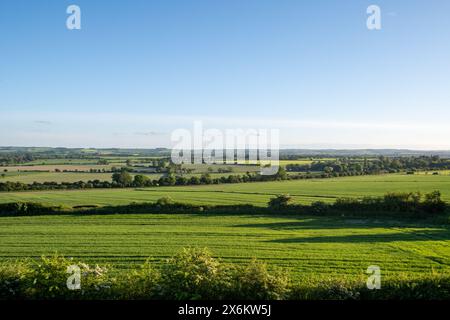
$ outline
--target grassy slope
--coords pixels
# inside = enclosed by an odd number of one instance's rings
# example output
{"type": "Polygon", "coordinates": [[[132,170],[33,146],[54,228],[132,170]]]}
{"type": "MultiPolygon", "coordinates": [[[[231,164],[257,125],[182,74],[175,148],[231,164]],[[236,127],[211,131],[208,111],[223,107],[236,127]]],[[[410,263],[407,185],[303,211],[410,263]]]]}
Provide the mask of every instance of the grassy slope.
{"type": "Polygon", "coordinates": [[[75,173],[68,173],[46,172],[8,172],[4,178],[0,179],[0,182],[4,182],[8,181],[25,183],[27,184],[35,182],[55,182],[59,183],[64,182],[73,182],[94,180],[97,179],[101,181],[111,181],[112,173],[87,173],[83,172],[75,173]]]}
{"type": "MultiPolygon", "coordinates": [[[[29,184],[35,182],[55,182],[59,183],[64,182],[75,182],[82,181],[86,182],[90,180],[112,181],[112,173],[108,173],[70,172],[59,172],[61,173],[53,172],[7,172],[3,178],[0,178],[0,182],[19,182],[29,184]]],[[[149,179],[156,180],[160,178],[164,174],[154,173],[131,173],[132,176],[139,174],[147,176],[149,179]]],[[[240,173],[210,173],[211,178],[216,178],[224,176],[235,175],[240,173]]],[[[184,174],[187,179],[193,176],[201,177],[202,173],[184,174]]]]}
{"type": "Polygon", "coordinates": [[[73,191],[18,192],[0,193],[0,202],[23,201],[37,201],[57,204],[76,205],[97,204],[101,205],[116,204],[126,204],[134,201],[138,202],[153,201],[164,196],[168,195],[177,201],[199,204],[239,204],[250,203],[256,205],[266,205],[267,201],[276,194],[288,193],[294,196],[295,201],[301,203],[309,203],[313,201],[333,201],[337,197],[347,197],[380,196],[389,191],[420,191],[424,193],[436,190],[441,190],[444,200],[450,201],[450,175],[435,176],[431,175],[414,175],[392,174],[390,175],[368,176],[328,179],[302,180],[277,182],[214,185],[202,186],[170,187],[161,187],[142,189],[105,189],[73,191]]]}
{"type": "Polygon", "coordinates": [[[236,216],[156,215],[107,215],[103,216],[68,216],[4,217],[0,219],[0,260],[30,257],[56,252],[69,256],[99,263],[109,262],[124,267],[131,263],[142,262],[148,255],[159,261],[173,254],[182,247],[190,246],[209,247],[218,256],[226,261],[241,262],[256,257],[268,263],[290,269],[294,277],[307,276],[361,276],[369,265],[379,265],[386,276],[402,273],[413,275],[433,270],[440,273],[450,271],[450,229],[442,227],[409,224],[405,222],[328,218],[236,216]]]}

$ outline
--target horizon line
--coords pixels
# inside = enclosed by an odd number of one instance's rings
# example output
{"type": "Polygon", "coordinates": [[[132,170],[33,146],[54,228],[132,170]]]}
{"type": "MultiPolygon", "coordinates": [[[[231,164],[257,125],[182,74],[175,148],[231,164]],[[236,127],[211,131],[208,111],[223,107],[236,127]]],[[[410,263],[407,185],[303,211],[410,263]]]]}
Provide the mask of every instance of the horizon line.
{"type": "MultiPolygon", "coordinates": [[[[338,148],[334,147],[326,148],[295,147],[281,147],[277,150],[295,150],[318,151],[383,151],[401,151],[424,152],[450,152],[450,149],[416,149],[412,148],[390,147],[376,147],[378,148],[371,147],[363,148],[365,147],[351,148],[353,147],[343,148],[338,148]]],[[[129,149],[142,150],[153,150],[160,149],[171,150],[174,148],[160,146],[158,147],[96,147],[76,147],[54,146],[40,146],[32,145],[24,146],[0,145],[0,149],[7,148],[35,148],[62,149],[80,149],[97,150],[120,149],[125,150],[129,149]]],[[[233,149],[223,148],[223,150],[231,150],[233,149]]],[[[195,148],[190,150],[196,150],[195,148]]],[[[202,150],[208,150],[207,148],[202,150]]]]}

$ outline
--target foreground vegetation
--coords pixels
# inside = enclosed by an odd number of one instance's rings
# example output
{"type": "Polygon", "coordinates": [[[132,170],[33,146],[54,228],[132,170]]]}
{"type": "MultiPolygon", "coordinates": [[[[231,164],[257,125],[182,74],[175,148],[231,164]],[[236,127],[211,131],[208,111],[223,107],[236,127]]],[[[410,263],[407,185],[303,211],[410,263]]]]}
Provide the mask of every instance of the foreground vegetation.
{"type": "Polygon", "coordinates": [[[219,214],[129,214],[91,215],[54,215],[7,217],[0,217],[0,261],[11,261],[24,258],[34,258],[56,252],[94,264],[110,263],[119,269],[128,269],[150,257],[155,264],[161,263],[185,246],[208,247],[226,262],[241,264],[255,257],[265,262],[271,267],[283,267],[291,273],[293,279],[299,279],[304,276],[312,278],[317,277],[353,278],[364,273],[369,265],[377,265],[382,268],[383,276],[394,276],[403,275],[413,278],[426,273],[447,274],[450,270],[450,224],[432,219],[398,219],[394,217],[374,218],[323,216],[237,214],[233,215],[219,214]]]}
{"type": "Polygon", "coordinates": [[[353,299],[450,299],[450,275],[427,274],[411,279],[398,277],[385,279],[380,290],[369,290],[363,277],[351,280],[343,278],[333,279],[303,279],[293,282],[287,273],[280,269],[269,271],[266,264],[255,260],[239,265],[224,263],[217,259],[206,249],[184,249],[157,267],[148,261],[132,270],[113,273],[110,266],[93,266],[60,256],[44,257],[37,261],[25,261],[0,265],[0,299],[176,299],[212,299],[216,300],[237,299],[277,300],[282,299],[353,299]],[[80,281],[68,280],[74,265],[80,269],[80,281]],[[68,289],[67,283],[74,286],[72,290],[68,289]]]}

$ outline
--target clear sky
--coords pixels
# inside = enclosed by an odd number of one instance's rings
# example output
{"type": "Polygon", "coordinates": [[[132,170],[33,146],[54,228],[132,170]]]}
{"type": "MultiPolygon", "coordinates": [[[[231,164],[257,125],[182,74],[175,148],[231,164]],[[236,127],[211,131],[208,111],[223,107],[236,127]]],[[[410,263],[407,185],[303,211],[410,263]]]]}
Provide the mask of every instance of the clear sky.
{"type": "Polygon", "coordinates": [[[202,120],[205,128],[280,128],[281,146],[307,148],[381,148],[450,149],[450,0],[370,0],[141,0],[71,0],[1,0],[0,8],[0,145],[88,147],[147,147],[170,146],[170,133],[177,128],[192,128],[194,120],[202,120]],[[367,6],[375,4],[381,8],[382,30],[371,31],[366,28],[367,6]],[[66,7],[76,3],[81,9],[81,30],[68,30],[66,7]]]}

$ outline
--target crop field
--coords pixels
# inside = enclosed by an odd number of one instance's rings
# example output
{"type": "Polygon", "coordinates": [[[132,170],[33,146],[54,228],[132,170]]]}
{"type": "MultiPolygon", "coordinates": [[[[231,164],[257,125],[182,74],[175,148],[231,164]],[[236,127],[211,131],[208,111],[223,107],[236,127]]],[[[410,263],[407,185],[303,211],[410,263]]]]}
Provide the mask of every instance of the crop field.
{"type": "Polygon", "coordinates": [[[226,261],[240,263],[256,257],[273,266],[282,267],[289,270],[293,277],[316,276],[358,277],[363,274],[369,265],[379,265],[385,276],[400,274],[413,275],[432,272],[450,272],[450,228],[393,221],[363,220],[359,219],[265,216],[219,216],[140,214],[128,215],[6,217],[0,218],[0,260],[35,257],[56,252],[95,263],[110,263],[119,268],[126,268],[135,263],[142,263],[148,256],[157,262],[188,246],[207,247],[217,256],[226,261]]]}
{"type": "MultiPolygon", "coordinates": [[[[291,216],[164,214],[116,214],[112,213],[103,215],[65,215],[0,218],[0,261],[30,258],[57,253],[92,263],[112,264],[116,270],[126,269],[149,258],[157,264],[187,246],[208,247],[225,262],[244,263],[255,257],[268,263],[270,267],[282,267],[289,271],[294,280],[304,277],[327,278],[361,278],[370,264],[380,266],[384,276],[394,278],[399,276],[414,277],[429,273],[450,273],[450,229],[448,225],[433,224],[423,221],[363,218],[291,216]]],[[[96,189],[58,191],[0,192],[0,203],[19,201],[33,201],[58,205],[124,205],[133,202],[152,202],[167,195],[176,201],[201,205],[252,204],[258,206],[266,206],[269,199],[279,194],[291,194],[296,203],[308,204],[315,201],[333,202],[337,197],[348,197],[381,196],[387,192],[429,192],[440,189],[444,201],[450,201],[450,176],[448,171],[440,171],[438,176],[421,172],[414,175],[398,174],[372,175],[337,178],[230,184],[142,188],[96,189]]],[[[111,173],[18,172],[8,171],[3,179],[30,183],[34,181],[50,181],[111,180],[111,173]]],[[[214,177],[234,173],[210,173],[214,177]]],[[[158,178],[161,174],[145,174],[152,178],[158,178]]],[[[195,172],[186,176],[201,175],[195,172]]]]}
{"type": "MultiPolygon", "coordinates": [[[[13,166],[1,166],[0,171],[2,175],[0,178],[0,182],[4,182],[9,181],[26,183],[41,182],[72,182],[93,180],[97,179],[103,181],[111,181],[111,173],[101,172],[90,172],[91,170],[98,171],[110,171],[114,165],[117,169],[126,165],[124,160],[123,163],[111,163],[107,165],[87,164],[41,164],[13,166]]],[[[232,175],[243,174],[247,172],[259,172],[261,167],[254,165],[202,165],[194,165],[183,165],[183,169],[188,169],[190,173],[185,173],[184,176],[188,178],[194,176],[200,177],[201,174],[208,173],[213,178],[232,175]]],[[[152,179],[159,179],[163,174],[158,174],[146,173],[147,167],[132,167],[137,172],[131,173],[132,175],[139,174],[145,175],[152,179]]],[[[151,164],[147,163],[133,163],[133,165],[142,165],[147,166],[151,164]]]]}
{"type": "Polygon", "coordinates": [[[11,172],[6,174],[4,178],[0,178],[0,182],[12,181],[13,182],[19,182],[29,184],[35,182],[55,182],[59,183],[64,182],[73,182],[94,180],[107,181],[111,181],[112,173],[102,173],[74,172],[11,172]]]}
{"type": "Polygon", "coordinates": [[[69,206],[94,204],[101,205],[110,205],[127,204],[131,202],[151,202],[165,196],[169,196],[176,201],[201,205],[228,204],[250,204],[265,206],[271,197],[280,194],[290,194],[296,203],[310,203],[316,201],[332,202],[339,197],[350,197],[381,196],[387,192],[413,192],[418,191],[425,193],[435,190],[440,190],[445,201],[450,201],[450,175],[422,175],[388,174],[389,175],[347,177],[343,178],[299,180],[253,183],[189,186],[160,187],[137,189],[130,188],[126,189],[107,189],[56,191],[22,192],[8,192],[0,193],[0,203],[19,201],[33,201],[57,204],[64,204],[69,206]]]}
{"type": "MultiPolygon", "coordinates": [[[[290,164],[294,164],[301,165],[311,164],[314,160],[304,159],[300,159],[302,160],[280,160],[279,163],[282,167],[283,166],[290,164]]],[[[322,160],[324,160],[323,158],[322,160]]]]}
{"type": "MultiPolygon", "coordinates": [[[[0,182],[5,182],[9,181],[14,182],[19,182],[29,184],[35,182],[43,183],[44,182],[55,182],[59,183],[64,182],[75,182],[82,181],[86,182],[90,180],[112,181],[112,173],[94,172],[95,173],[85,172],[55,172],[35,171],[30,172],[7,172],[4,177],[0,177],[0,182]]],[[[158,179],[164,174],[156,173],[131,173],[132,178],[137,174],[146,176],[150,179],[158,179]]],[[[237,173],[210,173],[210,178],[219,178],[223,176],[229,176],[237,173]]],[[[183,174],[183,176],[187,178],[194,176],[200,178],[202,174],[201,173],[183,174]]]]}
{"type": "Polygon", "coordinates": [[[111,169],[111,165],[77,164],[78,165],[72,164],[48,164],[44,165],[32,165],[12,166],[8,166],[0,167],[0,171],[4,172],[5,169],[8,172],[24,172],[37,171],[41,171],[48,172],[46,171],[55,172],[55,170],[65,171],[63,170],[72,171],[82,171],[89,172],[90,169],[100,170],[104,169],[107,170],[111,169]]]}
{"type": "Polygon", "coordinates": [[[211,171],[213,172],[217,172],[222,169],[223,170],[229,170],[229,172],[224,172],[225,175],[250,172],[260,172],[260,166],[255,164],[249,165],[240,164],[236,164],[232,163],[233,164],[212,164],[208,165],[202,164],[182,164],[183,168],[190,170],[194,173],[206,173],[211,171]]]}
{"type": "Polygon", "coordinates": [[[447,176],[445,175],[449,176],[450,174],[450,170],[441,170],[437,171],[420,171],[415,173],[415,174],[428,175],[434,175],[432,174],[447,176]]]}
{"type": "Polygon", "coordinates": [[[35,160],[27,162],[26,165],[88,165],[92,164],[93,165],[97,164],[98,160],[99,159],[37,159],[39,160],[35,160]]]}

